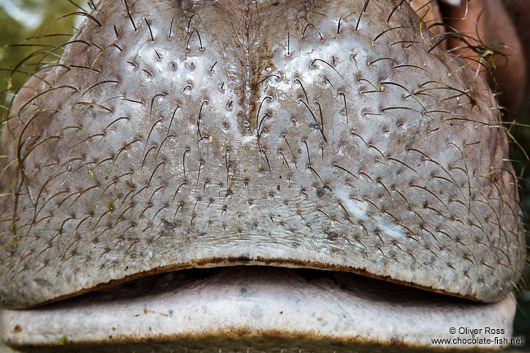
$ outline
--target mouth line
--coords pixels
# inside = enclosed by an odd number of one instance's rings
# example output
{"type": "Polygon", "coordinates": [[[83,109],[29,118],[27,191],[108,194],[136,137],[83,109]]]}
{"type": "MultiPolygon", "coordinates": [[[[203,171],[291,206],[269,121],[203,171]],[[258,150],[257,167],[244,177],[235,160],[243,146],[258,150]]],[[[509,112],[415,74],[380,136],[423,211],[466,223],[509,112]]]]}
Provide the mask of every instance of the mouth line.
{"type": "MultiPolygon", "coordinates": [[[[425,291],[345,272],[258,266],[233,266],[182,270],[152,275],[29,310],[5,310],[0,316],[3,337],[8,345],[18,348],[34,347],[54,349],[66,342],[73,347],[114,346],[123,343],[139,351],[146,347],[174,345],[181,347],[198,345],[202,350],[215,345],[240,349],[248,345],[267,350],[270,344],[313,347],[317,342],[337,345],[336,352],[349,351],[354,347],[382,346],[426,348],[432,345],[431,338],[453,337],[448,332],[449,327],[483,327],[487,325],[505,330],[506,337],[511,335],[511,321],[514,314],[515,302],[512,294],[496,304],[485,304],[425,291]]],[[[480,346],[461,345],[446,348],[484,348],[480,346]]],[[[500,345],[491,344],[486,349],[500,348],[500,345]]]]}
{"type": "MultiPolygon", "coordinates": [[[[435,294],[445,297],[457,298],[466,301],[481,302],[473,296],[463,296],[456,292],[445,291],[440,289],[428,286],[424,286],[411,282],[404,281],[396,279],[389,275],[371,273],[364,268],[359,268],[338,264],[333,264],[314,261],[301,260],[289,258],[265,258],[259,257],[253,258],[242,256],[236,257],[210,258],[204,258],[179,264],[153,268],[151,270],[138,272],[131,271],[131,275],[126,275],[119,279],[113,280],[66,295],[57,297],[34,306],[29,307],[28,309],[36,309],[57,303],[61,303],[80,296],[89,295],[117,287],[124,286],[131,282],[140,282],[154,276],[162,276],[167,273],[199,273],[226,267],[250,267],[263,266],[275,268],[280,268],[291,269],[295,271],[303,271],[329,273],[343,273],[354,276],[371,279],[377,281],[407,288],[430,294],[435,294]]],[[[125,273],[129,268],[129,266],[125,266],[125,273]]]]}
{"type": "MultiPolygon", "coordinates": [[[[402,293],[407,297],[411,295],[419,300],[427,302],[439,301],[446,303],[459,303],[467,305],[485,305],[471,299],[447,293],[440,292],[393,280],[388,277],[380,277],[367,274],[362,270],[355,269],[355,271],[341,268],[333,269],[318,266],[306,267],[293,261],[290,266],[276,261],[262,262],[251,261],[243,258],[239,258],[228,263],[220,260],[216,262],[208,262],[208,266],[157,271],[135,275],[113,283],[108,283],[94,289],[65,298],[31,308],[28,310],[43,310],[59,308],[63,309],[71,305],[92,303],[96,305],[115,300],[146,300],[149,296],[162,294],[179,288],[193,282],[200,281],[227,272],[233,271],[251,274],[254,270],[260,275],[267,272],[290,273],[305,280],[309,283],[328,280],[344,290],[345,284],[352,282],[363,283],[370,287],[381,288],[397,293],[402,293]]],[[[387,291],[379,293],[372,293],[380,296],[379,300],[388,300],[389,295],[387,291]]]]}

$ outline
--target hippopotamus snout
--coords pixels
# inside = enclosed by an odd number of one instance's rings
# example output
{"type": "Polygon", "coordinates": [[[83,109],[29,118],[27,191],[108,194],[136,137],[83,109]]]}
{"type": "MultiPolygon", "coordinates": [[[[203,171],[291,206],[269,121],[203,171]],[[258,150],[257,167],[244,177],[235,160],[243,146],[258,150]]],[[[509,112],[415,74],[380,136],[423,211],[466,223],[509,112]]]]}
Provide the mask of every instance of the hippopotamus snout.
{"type": "Polygon", "coordinates": [[[131,350],[151,349],[151,341],[163,349],[272,349],[279,347],[336,351],[390,346],[499,348],[507,344],[494,337],[510,338],[515,302],[511,293],[525,263],[525,243],[514,173],[508,158],[508,143],[496,100],[464,50],[456,48],[468,62],[445,50],[455,46],[428,31],[424,4],[413,3],[421,16],[405,1],[201,0],[193,1],[99,1],[67,44],[59,62],[36,74],[14,101],[2,135],[0,230],[0,293],[4,341],[18,349],[53,349],[64,343],[75,349],[90,350],[92,344],[126,343],[131,350]],[[450,327],[482,328],[486,323],[496,329],[481,336],[490,343],[435,343],[430,339],[455,337],[450,327]],[[93,294],[78,295],[109,287],[93,294]]]}

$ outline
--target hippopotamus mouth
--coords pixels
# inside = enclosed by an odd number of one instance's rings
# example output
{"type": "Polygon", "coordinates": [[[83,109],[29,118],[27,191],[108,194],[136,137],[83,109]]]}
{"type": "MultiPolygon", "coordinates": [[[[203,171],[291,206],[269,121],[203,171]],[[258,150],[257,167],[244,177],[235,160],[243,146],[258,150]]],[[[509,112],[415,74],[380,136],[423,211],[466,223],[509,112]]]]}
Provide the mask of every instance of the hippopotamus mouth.
{"type": "Polygon", "coordinates": [[[67,44],[59,62],[34,75],[14,102],[2,135],[0,230],[0,298],[4,308],[1,318],[4,341],[16,349],[45,351],[65,344],[82,351],[92,349],[150,351],[154,345],[163,350],[285,350],[350,351],[401,347],[502,348],[510,336],[515,303],[511,292],[525,261],[525,246],[517,195],[517,181],[507,157],[508,144],[491,91],[469,66],[437,45],[414,10],[404,1],[219,0],[153,1],[100,1],[67,44]]]}
{"type": "Polygon", "coordinates": [[[192,352],[213,351],[274,352],[282,349],[286,352],[350,352],[354,349],[363,352],[382,351],[397,352],[424,351],[428,349],[456,349],[467,350],[499,348],[506,345],[511,338],[515,301],[511,294],[498,303],[484,304],[407,287],[344,272],[247,266],[230,267],[170,272],[143,278],[31,310],[5,310],[0,318],[7,344],[25,352],[56,352],[62,344],[73,350],[81,352],[142,352],[163,351],[192,352]]]}

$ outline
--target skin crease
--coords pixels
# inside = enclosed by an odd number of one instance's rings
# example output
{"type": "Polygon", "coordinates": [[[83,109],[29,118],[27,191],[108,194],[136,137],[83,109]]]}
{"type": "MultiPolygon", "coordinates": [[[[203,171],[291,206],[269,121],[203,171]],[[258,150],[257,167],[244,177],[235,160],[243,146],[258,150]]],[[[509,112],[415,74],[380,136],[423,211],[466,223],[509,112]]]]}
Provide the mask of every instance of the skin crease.
{"type": "MultiPolygon", "coordinates": [[[[515,48],[510,56],[510,61],[515,66],[508,67],[502,57],[497,57],[495,63],[497,76],[496,81],[491,83],[505,89],[506,95],[505,106],[512,112],[518,111],[522,103],[523,92],[522,88],[525,82],[525,68],[521,45],[515,34],[515,30],[502,8],[499,2],[489,1],[480,3],[473,1],[473,6],[477,5],[477,7],[466,6],[442,5],[439,13],[437,6],[432,4],[432,10],[424,18],[426,23],[433,23],[440,16],[447,18],[446,23],[456,30],[463,33],[473,33],[475,24],[492,12],[503,16],[492,16],[494,21],[491,26],[483,25],[479,27],[479,35],[488,43],[494,43],[503,49],[510,48],[515,48]],[[499,26],[507,26],[508,31],[498,31],[499,26]],[[520,90],[509,91],[510,87],[516,87],[520,90]],[[480,15],[483,8],[488,10],[480,15]],[[461,20],[462,16],[466,20],[461,20]]],[[[477,57],[475,53],[465,49],[459,49],[461,42],[450,38],[441,45],[447,45],[447,50],[452,50],[459,55],[466,58],[470,65],[474,65],[477,57]]],[[[32,95],[34,88],[38,86],[45,72],[32,78],[19,93],[19,102],[23,102],[32,95]]],[[[417,0],[413,5],[418,9],[424,8],[424,4],[417,0]]],[[[486,70],[481,70],[480,75],[484,78],[488,77],[486,70]]],[[[440,27],[434,27],[433,31],[443,34],[440,27]]],[[[18,110],[21,106],[14,105],[13,110],[18,110]]]]}

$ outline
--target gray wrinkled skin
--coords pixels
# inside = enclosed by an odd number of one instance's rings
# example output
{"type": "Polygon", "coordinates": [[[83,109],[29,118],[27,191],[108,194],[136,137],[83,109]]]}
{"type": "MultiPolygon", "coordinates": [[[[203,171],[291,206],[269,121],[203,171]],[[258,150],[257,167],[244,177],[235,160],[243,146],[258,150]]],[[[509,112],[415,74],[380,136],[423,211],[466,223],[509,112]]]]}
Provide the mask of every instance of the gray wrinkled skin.
{"type": "Polygon", "coordinates": [[[498,301],[514,287],[524,263],[524,242],[516,190],[516,179],[507,158],[507,142],[491,92],[469,67],[434,45],[411,8],[396,1],[357,1],[234,1],[137,1],[102,1],[68,44],[59,64],[39,76],[43,80],[32,95],[17,97],[3,133],[0,220],[0,300],[6,308],[27,308],[142,275],[181,268],[249,264],[340,269],[486,302],[498,301]]]}

